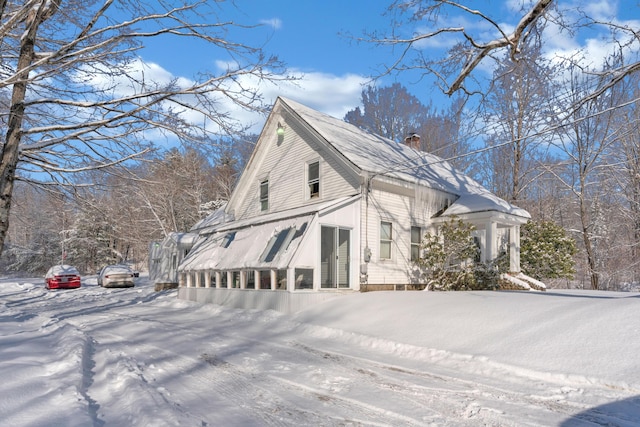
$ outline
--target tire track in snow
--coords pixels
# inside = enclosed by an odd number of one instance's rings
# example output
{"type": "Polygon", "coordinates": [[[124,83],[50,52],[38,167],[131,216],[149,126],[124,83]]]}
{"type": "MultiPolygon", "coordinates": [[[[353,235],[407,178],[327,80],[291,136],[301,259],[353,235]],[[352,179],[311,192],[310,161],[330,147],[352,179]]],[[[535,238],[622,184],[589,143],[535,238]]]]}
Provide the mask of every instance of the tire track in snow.
{"type": "MultiPolygon", "coordinates": [[[[327,419],[333,419],[338,424],[350,421],[358,424],[403,425],[423,425],[434,422],[442,423],[461,418],[476,418],[483,408],[473,404],[479,392],[466,384],[457,384],[453,379],[424,374],[419,375],[391,365],[381,365],[372,361],[324,351],[297,343],[282,344],[242,337],[241,341],[251,341],[261,346],[252,350],[268,354],[275,368],[267,369],[261,376],[252,369],[233,364],[218,352],[202,353],[199,357],[217,371],[213,377],[197,372],[206,379],[204,387],[229,397],[230,401],[239,402],[254,401],[263,403],[246,409],[260,410],[265,425],[295,425],[291,423],[281,424],[277,414],[284,413],[291,417],[307,420],[319,417],[326,425],[327,419]],[[384,394],[386,402],[385,409],[376,407],[362,398],[357,399],[330,385],[335,377],[348,378],[356,373],[362,396],[368,396],[384,394]],[[310,408],[317,407],[318,400],[331,407],[331,411],[313,415],[315,409],[299,410],[300,402],[295,405],[287,404],[287,400],[294,401],[301,392],[311,403],[310,408]],[[399,381],[397,376],[401,372],[405,375],[439,381],[440,387],[419,385],[411,384],[405,380],[399,381]],[[304,376],[301,372],[323,371],[331,371],[329,377],[304,376]],[[297,360],[296,367],[281,369],[292,360],[297,360]],[[453,388],[443,395],[444,387],[453,388]],[[412,418],[404,413],[419,415],[412,418]],[[337,417],[334,411],[344,415],[337,417]],[[388,371],[396,375],[383,374],[388,371]],[[446,408],[437,410],[432,408],[446,408]]],[[[174,335],[188,334],[192,329],[178,327],[172,322],[159,322],[155,319],[144,319],[145,322],[165,324],[165,329],[174,335]]],[[[173,353],[172,364],[179,366],[186,366],[193,363],[193,358],[178,362],[184,355],[173,353]]],[[[145,343],[146,353],[166,354],[166,349],[145,343]]],[[[240,337],[227,336],[221,341],[236,340],[240,337]]],[[[310,422],[302,425],[315,425],[310,422]]],[[[135,317],[138,322],[143,319],[135,317]]]]}
{"type": "MultiPolygon", "coordinates": [[[[365,373],[380,383],[381,387],[386,387],[406,399],[428,408],[438,408],[438,412],[442,419],[431,421],[450,423],[460,425],[460,421],[455,420],[474,419],[469,425],[474,425],[479,422],[489,425],[546,426],[549,421],[538,415],[541,410],[546,410],[551,418],[563,419],[590,406],[566,401],[557,402],[540,400],[528,394],[497,387],[478,381],[471,381],[448,375],[420,370],[384,363],[361,357],[315,348],[306,344],[292,343],[302,349],[323,358],[335,359],[343,367],[365,373]],[[509,406],[528,406],[534,415],[531,420],[509,419],[509,406]]],[[[520,415],[521,410],[512,412],[520,415]]]]}
{"type": "MultiPolygon", "coordinates": [[[[593,405],[570,400],[573,396],[580,398],[584,391],[578,388],[556,385],[536,379],[540,391],[540,395],[517,391],[518,383],[514,382],[515,390],[488,384],[478,373],[472,376],[479,379],[472,381],[455,376],[456,372],[444,374],[442,368],[436,372],[406,368],[399,365],[387,364],[365,358],[314,348],[307,344],[293,343],[281,344],[271,341],[243,336],[242,340],[270,346],[281,351],[297,347],[309,353],[315,353],[318,359],[330,359],[345,372],[342,376],[349,377],[356,371],[361,373],[375,372],[374,379],[369,381],[373,389],[391,392],[389,399],[404,401],[411,401],[426,414],[421,417],[438,422],[445,420],[476,419],[476,423],[483,419],[490,423],[504,424],[509,417],[509,413],[519,414],[523,412],[508,409],[525,406],[533,415],[531,420],[513,420],[513,425],[548,425],[549,419],[562,420],[593,405]],[[553,395],[548,395],[549,389],[559,391],[553,395]],[[409,377],[400,380],[399,376],[409,377]]],[[[305,383],[281,377],[269,370],[271,378],[283,380],[291,385],[298,383],[300,389],[310,390],[326,399],[336,399],[336,394],[330,394],[323,388],[314,388],[305,383]]],[[[307,362],[304,357],[289,356],[285,359],[292,360],[298,358],[307,362]]],[[[173,328],[180,328],[177,323],[169,322],[173,328]]],[[[361,376],[358,381],[367,382],[366,376],[361,376]]],[[[224,339],[241,339],[236,335],[224,339]]],[[[368,403],[362,402],[362,407],[367,407],[368,403]]],[[[441,368],[436,364],[429,368],[441,368]]],[[[157,319],[146,319],[157,323],[157,319]]],[[[307,369],[302,362],[302,370],[307,369]]]]}
{"type": "MultiPolygon", "coordinates": [[[[138,362],[145,384],[164,383],[158,373],[151,372],[160,364],[156,360],[163,360],[182,372],[188,372],[188,385],[192,390],[180,389],[174,382],[155,389],[176,410],[183,411],[187,404],[181,396],[203,393],[222,397],[224,404],[237,405],[254,419],[259,419],[259,425],[271,426],[328,425],[400,425],[410,426],[423,424],[399,413],[389,410],[382,410],[366,403],[333,395],[319,388],[307,386],[268,374],[257,374],[251,370],[231,363],[215,354],[205,353],[189,356],[154,345],[146,343],[135,345],[135,353],[129,352],[127,357],[138,362]],[[149,361],[138,361],[141,355],[155,355],[149,361]],[[325,408],[323,412],[317,412],[318,401],[322,402],[325,408]],[[194,382],[201,385],[193,390],[194,382]],[[346,415],[342,416],[334,414],[337,411],[346,415]]],[[[120,340],[125,337],[119,335],[101,331],[101,337],[120,340]]],[[[201,418],[204,426],[212,423],[206,419],[206,414],[188,414],[197,419],[201,418]]]]}
{"type": "Polygon", "coordinates": [[[89,415],[93,421],[93,427],[101,427],[105,425],[104,421],[100,419],[99,414],[100,406],[90,395],[89,391],[94,381],[94,376],[95,362],[93,358],[95,354],[95,340],[90,336],[88,336],[84,347],[82,358],[82,381],[80,393],[87,402],[89,415]]]}
{"type": "MultiPolygon", "coordinates": [[[[242,407],[264,421],[264,425],[313,425],[309,423],[290,421],[312,419],[338,424],[396,425],[406,418],[405,413],[420,413],[413,423],[418,426],[436,420],[455,425],[475,425],[483,422],[488,425],[547,425],[549,420],[562,420],[593,406],[584,395],[607,391],[596,386],[585,391],[580,385],[567,383],[568,388],[539,378],[528,379],[536,384],[521,388],[525,376],[500,382],[484,377],[477,367],[458,376],[449,363],[445,366],[435,362],[415,370],[415,364],[404,364],[401,357],[392,357],[393,363],[386,364],[365,355],[347,355],[335,350],[340,340],[327,345],[316,338],[297,343],[272,340],[271,323],[266,322],[267,334],[264,338],[256,338],[255,334],[225,334],[223,325],[199,324],[201,328],[215,328],[218,339],[228,347],[239,346],[235,354],[227,352],[223,345],[203,343],[201,353],[188,356],[178,352],[170,352],[161,344],[144,346],[147,352],[154,352],[179,361],[178,366],[197,366],[197,362],[208,365],[208,369],[196,370],[204,379],[198,389],[205,393],[219,390],[230,397],[229,401],[254,401],[252,405],[242,407]],[[367,400],[349,393],[355,386],[339,377],[356,379],[359,389],[374,393],[388,393],[390,406],[399,401],[411,406],[407,411],[389,411],[376,407],[380,412],[373,417],[367,400]],[[309,401],[319,401],[345,416],[335,417],[329,410],[305,409],[300,407],[296,393],[309,401]],[[509,420],[509,408],[528,407],[533,417],[529,420],[509,420]],[[260,354],[266,354],[271,364],[258,360],[260,354]],[[251,368],[252,360],[264,366],[251,368]],[[290,363],[297,358],[299,363],[290,363]]],[[[132,315],[125,312],[128,304],[119,299],[111,304],[110,314],[120,317],[123,322],[144,322],[164,328],[168,336],[193,333],[195,324],[185,327],[183,316],[177,321],[138,314],[132,315]]],[[[151,389],[155,373],[140,350],[130,356],[136,360],[151,389]]],[[[179,389],[155,390],[164,394],[176,411],[187,412],[188,405],[181,403],[179,389]]],[[[256,314],[236,315],[222,315],[222,322],[252,322],[256,314]]],[[[75,307],[64,318],[69,321],[84,321],[83,313],[75,307]]],[[[91,319],[98,311],[85,318],[91,319]]],[[[454,366],[463,367],[464,361],[454,366]]],[[[377,356],[386,357],[383,351],[377,356]]],[[[123,333],[120,340],[128,338],[123,333]]]]}
{"type": "MultiPolygon", "coordinates": [[[[335,363],[334,371],[342,369],[343,374],[334,376],[350,377],[355,372],[375,372],[375,378],[359,377],[360,382],[369,382],[374,390],[386,391],[390,393],[388,400],[394,400],[394,394],[399,396],[396,400],[411,400],[426,413],[425,417],[438,420],[438,415],[445,419],[486,418],[490,421],[499,418],[508,418],[509,408],[525,405],[534,415],[530,425],[544,425],[548,423],[547,418],[562,419],[593,406],[569,400],[572,394],[580,397],[584,390],[565,386],[562,392],[560,386],[535,379],[539,384],[540,396],[489,384],[478,374],[473,375],[477,380],[472,381],[459,377],[460,372],[450,372],[449,368],[443,369],[436,363],[430,366],[432,371],[418,370],[397,365],[382,363],[366,358],[315,348],[310,345],[292,342],[284,344],[246,336],[240,337],[236,334],[232,336],[217,331],[218,335],[236,341],[241,340],[260,344],[284,351],[297,347],[308,353],[315,353],[317,359],[328,359],[335,363]],[[552,396],[544,396],[545,392],[554,388],[560,390],[552,396]],[[399,376],[409,377],[400,381],[399,376]]],[[[192,330],[170,320],[144,319],[151,322],[164,324],[167,329],[181,329],[186,332],[192,330]]],[[[325,397],[336,397],[322,387],[317,387],[314,392],[325,397]]],[[[296,381],[282,377],[270,370],[271,376],[275,379],[281,378],[293,385],[296,381]]],[[[289,355],[286,359],[306,361],[305,357],[289,355]]],[[[309,383],[299,383],[301,389],[310,389],[309,383]]],[[[309,369],[302,363],[299,373],[309,369]]],[[[514,424],[527,425],[520,421],[514,424]]],[[[363,407],[369,405],[363,401],[363,407]]]]}

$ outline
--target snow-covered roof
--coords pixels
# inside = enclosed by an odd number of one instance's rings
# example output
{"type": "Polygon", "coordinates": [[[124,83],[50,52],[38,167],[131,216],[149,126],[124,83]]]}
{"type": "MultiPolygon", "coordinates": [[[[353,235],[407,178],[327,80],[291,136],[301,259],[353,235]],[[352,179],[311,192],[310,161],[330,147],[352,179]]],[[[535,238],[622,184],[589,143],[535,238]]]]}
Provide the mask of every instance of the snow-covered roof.
{"type": "Polygon", "coordinates": [[[192,227],[190,231],[194,231],[199,230],[210,227],[215,227],[225,223],[233,220],[233,217],[224,211],[228,203],[224,202],[220,207],[203,219],[199,221],[192,227]]]}
{"type": "Polygon", "coordinates": [[[324,201],[281,212],[277,212],[247,219],[229,222],[204,228],[198,231],[201,238],[178,268],[180,271],[213,269],[218,270],[245,268],[271,268],[278,269],[287,267],[315,215],[335,208],[358,198],[358,195],[329,201],[324,201]]]}
{"type": "Polygon", "coordinates": [[[526,218],[531,218],[530,214],[525,210],[515,206],[487,191],[484,193],[479,193],[463,194],[444,212],[442,216],[460,216],[466,214],[481,212],[492,211],[507,213],[526,218]]]}
{"type": "Polygon", "coordinates": [[[188,256],[179,266],[178,271],[192,270],[219,270],[245,268],[261,269],[259,268],[280,269],[287,267],[313,217],[312,214],[257,224],[233,230],[219,231],[201,240],[191,251],[188,256]]]}
{"type": "Polygon", "coordinates": [[[435,155],[414,149],[378,135],[368,133],[351,124],[312,109],[290,99],[279,98],[286,105],[347,159],[369,177],[384,176],[448,192],[459,197],[443,215],[450,215],[491,210],[529,218],[530,214],[526,210],[516,207],[494,195],[480,184],[452,166],[449,162],[435,155]]]}
{"type": "Polygon", "coordinates": [[[197,239],[198,235],[197,233],[170,232],[164,242],[165,244],[171,241],[175,242],[176,245],[180,247],[189,247],[193,245],[197,239]]]}

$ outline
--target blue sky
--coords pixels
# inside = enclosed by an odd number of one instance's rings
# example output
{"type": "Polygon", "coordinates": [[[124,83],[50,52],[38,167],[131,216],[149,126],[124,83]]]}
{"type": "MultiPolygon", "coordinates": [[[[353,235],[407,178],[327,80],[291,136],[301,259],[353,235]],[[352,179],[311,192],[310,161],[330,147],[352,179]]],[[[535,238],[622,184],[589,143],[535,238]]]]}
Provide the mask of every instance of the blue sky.
{"type": "MultiPolygon", "coordinates": [[[[391,49],[353,41],[347,35],[360,36],[366,31],[382,30],[388,33],[391,19],[385,12],[393,0],[326,0],[321,2],[281,0],[237,0],[237,11],[224,4],[219,14],[222,20],[230,19],[248,25],[263,24],[259,28],[243,31],[240,41],[263,46],[266,52],[277,55],[294,73],[303,76],[296,86],[264,87],[265,100],[270,103],[279,95],[287,96],[326,113],[342,118],[346,112],[359,104],[363,85],[370,83],[370,76],[377,74],[383,64],[391,63],[396,57],[391,49]]],[[[203,50],[198,44],[186,43],[182,40],[149,42],[148,48],[141,51],[142,60],[154,63],[172,75],[190,77],[200,69],[215,69],[218,59],[215,52],[203,50]]],[[[558,5],[565,7],[579,6],[587,9],[591,15],[606,19],[613,17],[621,21],[634,20],[634,24],[640,23],[640,7],[636,0],[558,0],[558,5]]],[[[572,35],[549,32],[546,47],[550,55],[556,52],[568,53],[581,49],[588,49],[588,54],[592,59],[603,55],[604,49],[597,33],[572,35]]],[[[445,106],[448,102],[430,78],[419,80],[415,74],[385,77],[378,85],[388,85],[397,80],[424,103],[445,106]]],[[[521,16],[513,11],[523,3],[530,4],[531,0],[474,0],[465,3],[488,14],[499,23],[511,28],[516,25],[521,16]]],[[[469,17],[454,13],[443,17],[443,25],[452,26],[463,25],[487,38],[491,37],[488,26],[472,22],[469,17]]],[[[441,55],[452,42],[452,38],[442,37],[435,43],[426,43],[422,47],[428,55],[441,55]]],[[[400,29],[407,35],[425,30],[424,23],[417,22],[400,29]]],[[[477,70],[478,75],[490,75],[492,64],[486,61],[477,70]]],[[[261,121],[247,115],[246,120],[261,121]]]]}

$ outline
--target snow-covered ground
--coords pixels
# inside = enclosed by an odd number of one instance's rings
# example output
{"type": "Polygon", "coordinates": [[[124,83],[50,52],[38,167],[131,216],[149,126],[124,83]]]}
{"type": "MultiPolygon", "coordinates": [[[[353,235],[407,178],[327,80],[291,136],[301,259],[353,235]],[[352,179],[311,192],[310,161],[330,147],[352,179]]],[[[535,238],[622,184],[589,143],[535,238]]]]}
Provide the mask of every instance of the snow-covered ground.
{"type": "Polygon", "coordinates": [[[3,279],[0,284],[0,426],[538,426],[640,426],[640,294],[579,291],[519,292],[376,292],[340,297],[290,316],[271,311],[240,310],[177,300],[175,291],[156,292],[143,276],[134,289],[102,289],[89,277],[78,290],[46,291],[42,279],[3,279]]]}

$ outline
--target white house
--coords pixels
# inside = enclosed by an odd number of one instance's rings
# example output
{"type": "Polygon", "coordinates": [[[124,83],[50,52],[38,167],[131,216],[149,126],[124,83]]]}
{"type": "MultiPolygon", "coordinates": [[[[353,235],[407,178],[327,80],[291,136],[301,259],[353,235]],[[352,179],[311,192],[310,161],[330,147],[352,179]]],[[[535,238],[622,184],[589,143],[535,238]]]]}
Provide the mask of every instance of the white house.
{"type": "Polygon", "coordinates": [[[172,232],[164,240],[151,242],[149,246],[149,279],[155,286],[157,291],[168,288],[177,287],[178,281],[178,276],[177,269],[178,265],[184,258],[195,242],[198,237],[197,233],[180,233],[172,232]]]}
{"type": "Polygon", "coordinates": [[[288,99],[278,97],[236,188],[227,204],[211,217],[195,225],[190,233],[198,236],[192,248],[178,267],[180,298],[250,308],[272,308],[284,311],[296,311],[301,305],[335,296],[339,293],[374,289],[383,285],[393,288],[417,285],[417,280],[412,259],[425,232],[453,216],[475,225],[483,260],[495,259],[501,249],[509,252],[511,272],[519,272],[519,244],[520,226],[530,218],[529,213],[499,198],[440,158],[379,136],[367,133],[354,126],[288,99]]]}

